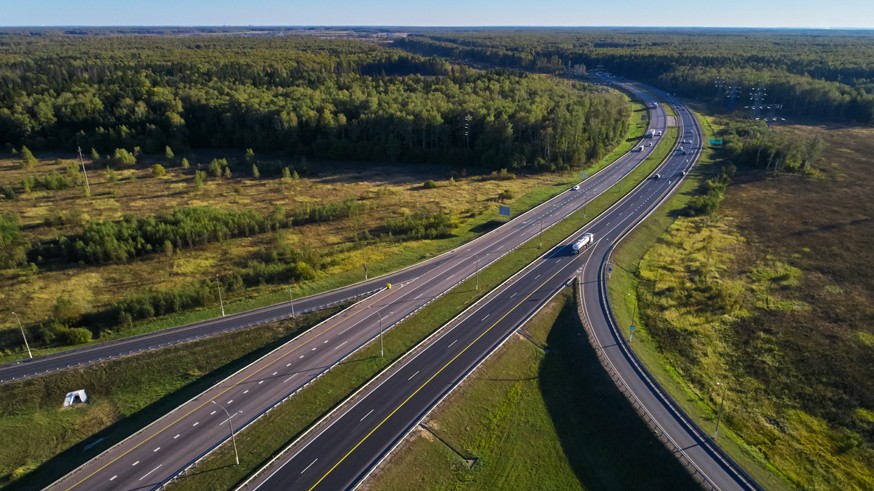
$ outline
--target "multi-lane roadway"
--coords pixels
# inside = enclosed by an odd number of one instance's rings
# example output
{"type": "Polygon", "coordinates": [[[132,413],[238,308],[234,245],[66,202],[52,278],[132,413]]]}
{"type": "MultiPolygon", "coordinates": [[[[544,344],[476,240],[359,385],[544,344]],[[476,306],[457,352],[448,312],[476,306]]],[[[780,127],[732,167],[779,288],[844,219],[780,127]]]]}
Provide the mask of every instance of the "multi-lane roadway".
{"type": "MultiPolygon", "coordinates": [[[[228,439],[228,414],[237,429],[250,423],[367,343],[377,338],[382,329],[387,329],[473,274],[477,270],[536,236],[542,228],[548,228],[618,182],[650,154],[655,147],[647,147],[644,151],[627,154],[605,169],[581,183],[579,191],[569,190],[476,240],[428,262],[426,268],[406,270],[419,272],[398,286],[369,297],[272,352],[181,406],[135,435],[118,444],[55,483],[53,489],[139,489],[159,486],[228,439]]],[[[651,110],[651,129],[665,130],[666,118],[662,108],[651,110]]],[[[234,320],[239,326],[252,322],[251,313],[239,314],[234,320]]],[[[395,278],[382,278],[380,282],[400,282],[395,278]]],[[[278,308],[272,315],[280,315],[282,308],[278,308]]]]}
{"type": "MultiPolygon", "coordinates": [[[[675,151],[657,171],[661,178],[647,180],[619,203],[585,227],[585,232],[594,233],[596,244],[581,254],[573,255],[570,245],[575,237],[563,243],[448,325],[424,347],[387,371],[326,420],[316,430],[288,448],[282,456],[257,473],[243,488],[261,491],[287,489],[346,489],[355,486],[444,397],[469,373],[585,267],[591,257],[603,258],[622,236],[671,195],[697,157],[702,136],[693,117],[682,110],[678,116],[681,134],[695,141],[686,153],[675,151]]],[[[735,468],[732,462],[713,449],[708,452],[706,438],[682,436],[695,428],[680,414],[654,411],[670,436],[688,447],[679,447],[714,489],[755,489],[755,484],[735,468]]],[[[584,278],[585,306],[600,308],[599,295],[605,278],[588,273],[584,278]]],[[[648,407],[664,407],[665,399],[656,397],[657,386],[644,384],[634,386],[635,394],[648,407]]],[[[605,305],[600,318],[590,313],[590,323],[608,326],[609,310],[605,305]]],[[[625,376],[632,378],[641,374],[630,370],[625,376]]],[[[622,341],[615,337],[611,342],[622,341]]]]}

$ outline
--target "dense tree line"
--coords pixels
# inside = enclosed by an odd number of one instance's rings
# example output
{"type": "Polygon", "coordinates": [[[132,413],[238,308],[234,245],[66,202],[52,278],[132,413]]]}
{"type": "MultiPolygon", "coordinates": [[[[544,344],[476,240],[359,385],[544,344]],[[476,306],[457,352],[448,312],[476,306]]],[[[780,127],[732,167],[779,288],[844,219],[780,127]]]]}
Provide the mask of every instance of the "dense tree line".
{"type": "Polygon", "coordinates": [[[265,216],[254,210],[241,211],[225,210],[207,206],[177,208],[167,215],[139,218],[129,215],[118,221],[97,221],[89,223],[81,233],[35,244],[27,252],[29,259],[34,263],[62,260],[67,262],[97,264],[126,261],[130,259],[158,252],[171,253],[175,250],[195,247],[236,237],[249,236],[283,228],[347,218],[364,209],[365,205],[353,200],[346,200],[340,203],[308,204],[293,213],[289,213],[282,207],[275,208],[273,212],[265,216]]]}
{"type": "Polygon", "coordinates": [[[437,56],[487,65],[554,73],[579,68],[575,73],[585,73],[586,68],[603,67],[615,73],[658,85],[688,96],[706,100],[724,96],[724,88],[714,87],[718,76],[727,83],[744,87],[740,107],[747,103],[749,88],[761,85],[768,89],[767,102],[783,104],[783,114],[829,120],[874,122],[874,44],[870,33],[847,31],[825,33],[810,31],[684,30],[584,29],[570,30],[535,29],[519,31],[424,32],[396,41],[396,46],[427,56],[437,56]]]}
{"type": "MultiPolygon", "coordinates": [[[[14,36],[0,37],[0,143],[37,149],[95,148],[100,154],[139,147],[148,154],[208,147],[250,148],[256,151],[284,151],[297,155],[365,161],[449,162],[462,166],[530,168],[581,164],[598,158],[623,136],[629,113],[624,99],[617,94],[592,91],[582,85],[514,72],[487,73],[456,66],[435,57],[424,57],[359,42],[305,38],[125,37],[14,36]]],[[[125,160],[118,151],[111,160],[125,160]]]]}

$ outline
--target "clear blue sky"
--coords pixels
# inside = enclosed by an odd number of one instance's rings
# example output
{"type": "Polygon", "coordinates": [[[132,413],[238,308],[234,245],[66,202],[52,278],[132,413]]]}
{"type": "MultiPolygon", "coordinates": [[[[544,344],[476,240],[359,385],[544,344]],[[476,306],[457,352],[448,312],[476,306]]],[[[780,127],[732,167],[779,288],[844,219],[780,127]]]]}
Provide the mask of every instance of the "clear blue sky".
{"type": "Polygon", "coordinates": [[[874,0],[739,0],[716,2],[695,0],[218,0],[0,0],[0,26],[80,25],[84,26],[181,25],[346,25],[483,26],[506,25],[556,26],[668,26],[874,28],[874,0]]]}

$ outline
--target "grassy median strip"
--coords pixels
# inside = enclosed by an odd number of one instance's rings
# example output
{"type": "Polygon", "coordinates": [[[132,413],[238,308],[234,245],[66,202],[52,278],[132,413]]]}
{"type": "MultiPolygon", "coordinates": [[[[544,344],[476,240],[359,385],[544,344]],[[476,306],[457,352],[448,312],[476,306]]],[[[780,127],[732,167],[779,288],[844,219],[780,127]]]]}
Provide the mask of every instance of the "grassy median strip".
{"type": "MultiPolygon", "coordinates": [[[[228,489],[253,472],[312,424],[389,365],[480,298],[521,269],[616,202],[623,195],[609,190],[591,201],[585,210],[579,210],[543,233],[543,249],[538,248],[536,238],[481,271],[479,277],[480,289],[475,291],[475,280],[469,279],[384,334],[385,358],[379,357],[379,345],[372,344],[360,350],[309,386],[237,435],[237,444],[241,457],[241,466],[226,465],[233,460],[233,450],[227,445],[219,449],[174,485],[180,489],[228,489]]],[[[670,128],[664,137],[664,141],[645,162],[636,168],[615,187],[626,193],[656,168],[670,151],[679,134],[677,128],[670,128]]]]}
{"type": "MultiPolygon", "coordinates": [[[[635,313],[634,323],[636,327],[633,348],[635,352],[656,380],[697,423],[705,432],[714,430],[717,407],[710,401],[704,401],[682,382],[682,376],[678,374],[663,360],[655,343],[640,320],[637,305],[638,280],[636,274],[640,260],[682,213],[691,197],[697,194],[704,182],[719,172],[715,156],[716,150],[704,146],[698,163],[676,194],[624,239],[616,249],[613,260],[614,267],[608,284],[608,288],[614,315],[620,326],[629,326],[635,313]]],[[[768,464],[744,446],[727,426],[721,426],[719,445],[763,486],[768,489],[783,489],[788,485],[768,470],[768,464]]],[[[702,124],[705,139],[713,137],[711,123],[702,124]]],[[[627,339],[629,333],[626,328],[624,334],[627,339]]],[[[704,116],[696,115],[701,121],[704,116]]]]}
{"type": "Polygon", "coordinates": [[[514,336],[428,417],[424,424],[362,488],[378,490],[437,489],[625,489],[641,488],[683,490],[699,489],[697,485],[677,461],[655,438],[601,367],[583,332],[572,288],[566,288],[524,326],[526,338],[514,336]]]}
{"type": "Polygon", "coordinates": [[[122,440],[219,381],[341,309],[338,307],[300,316],[294,320],[254,327],[148,353],[0,386],[0,441],[5,442],[0,448],[0,486],[16,489],[41,489],[115,443],[122,440]],[[87,405],[64,409],[62,405],[66,392],[84,388],[90,399],[87,405]]]}

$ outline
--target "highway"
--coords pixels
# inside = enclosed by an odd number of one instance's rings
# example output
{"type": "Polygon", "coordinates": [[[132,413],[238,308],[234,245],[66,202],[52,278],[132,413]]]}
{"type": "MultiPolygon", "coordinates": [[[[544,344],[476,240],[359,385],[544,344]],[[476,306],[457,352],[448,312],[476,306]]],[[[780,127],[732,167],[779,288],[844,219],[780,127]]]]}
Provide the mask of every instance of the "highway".
{"type": "MultiPolygon", "coordinates": [[[[477,267],[483,267],[536,236],[542,228],[548,228],[611,187],[640,163],[656,147],[648,147],[645,151],[626,154],[608,167],[580,184],[580,191],[569,190],[487,234],[455,250],[433,259],[416,276],[405,281],[393,280],[396,286],[373,295],[292,340],[184,404],[138,433],[109,449],[52,485],[50,489],[141,489],[158,487],[229,438],[226,409],[237,429],[249,424],[364,345],[378,337],[381,329],[388,329],[476,272],[477,267]]],[[[651,127],[663,131],[666,124],[665,112],[660,108],[652,112],[651,127]]],[[[246,314],[238,314],[235,323],[242,325],[253,320],[246,314]]],[[[382,277],[381,282],[391,281],[390,277],[382,277]]]]}
{"type": "MultiPolygon", "coordinates": [[[[685,173],[694,163],[700,150],[701,132],[688,112],[681,111],[678,118],[681,126],[681,138],[693,137],[695,142],[687,155],[675,150],[658,171],[661,179],[649,179],[636,188],[625,198],[584,228],[595,235],[596,243],[580,255],[573,255],[570,246],[576,235],[564,242],[446,326],[423,347],[393,366],[318,425],[316,429],[286,449],[281,456],[257,473],[241,487],[263,491],[293,489],[347,489],[357,486],[425,416],[492,352],[584,269],[584,305],[600,307],[601,317],[590,315],[590,322],[608,326],[609,308],[598,300],[604,289],[604,274],[592,276],[587,265],[590,257],[604,258],[620,238],[656,208],[676,190],[685,173]]],[[[701,437],[687,436],[694,426],[684,422],[681,414],[668,411],[658,414],[658,420],[715,489],[756,489],[755,484],[748,480],[717,452],[709,452],[701,437]]],[[[635,393],[648,407],[664,407],[665,401],[654,395],[655,385],[635,385],[635,393]]],[[[623,372],[631,379],[641,372],[623,372]]]]}

